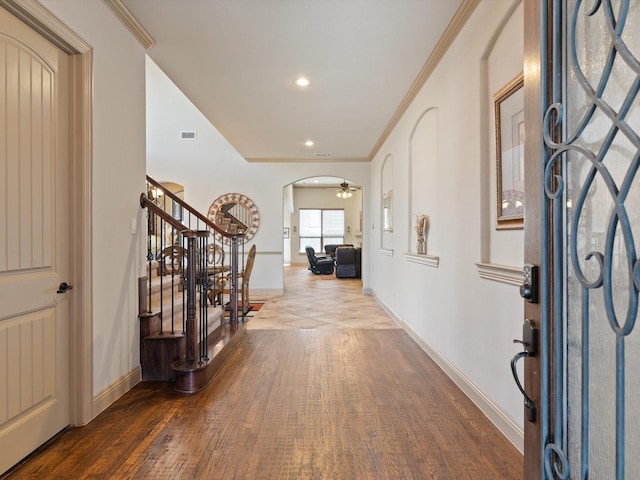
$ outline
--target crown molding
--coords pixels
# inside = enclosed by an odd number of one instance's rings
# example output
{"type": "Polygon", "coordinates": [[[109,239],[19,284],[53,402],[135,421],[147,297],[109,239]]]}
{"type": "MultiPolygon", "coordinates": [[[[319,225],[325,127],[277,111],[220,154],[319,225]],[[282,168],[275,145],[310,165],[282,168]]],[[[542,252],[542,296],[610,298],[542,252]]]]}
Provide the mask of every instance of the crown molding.
{"type": "Polygon", "coordinates": [[[431,75],[479,4],[481,0],[464,0],[461,4],[438,42],[405,96],[370,153],[368,159],[371,161],[378,152],[410,105],[431,75]]]}
{"type": "Polygon", "coordinates": [[[340,157],[302,158],[272,157],[244,157],[247,162],[254,163],[323,163],[341,162],[339,163],[360,162],[369,162],[369,158],[363,157],[346,158],[340,157]]]}
{"type": "Polygon", "coordinates": [[[102,0],[103,2],[140,43],[143,47],[146,50],[154,46],[156,43],[153,38],[121,0],[102,0]]]}

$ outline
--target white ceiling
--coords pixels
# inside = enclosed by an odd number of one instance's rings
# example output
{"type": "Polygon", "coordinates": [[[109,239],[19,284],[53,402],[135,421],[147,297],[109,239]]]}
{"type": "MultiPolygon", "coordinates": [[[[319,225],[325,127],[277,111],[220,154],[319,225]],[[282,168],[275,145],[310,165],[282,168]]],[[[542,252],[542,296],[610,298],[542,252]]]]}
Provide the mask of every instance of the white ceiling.
{"type": "Polygon", "coordinates": [[[157,43],[147,53],[239,152],[248,160],[369,160],[385,131],[460,4],[462,0],[122,0],[157,43]],[[313,84],[304,91],[292,83],[299,74],[307,76],[313,84]],[[316,143],[311,149],[303,144],[309,138],[316,143]]]}

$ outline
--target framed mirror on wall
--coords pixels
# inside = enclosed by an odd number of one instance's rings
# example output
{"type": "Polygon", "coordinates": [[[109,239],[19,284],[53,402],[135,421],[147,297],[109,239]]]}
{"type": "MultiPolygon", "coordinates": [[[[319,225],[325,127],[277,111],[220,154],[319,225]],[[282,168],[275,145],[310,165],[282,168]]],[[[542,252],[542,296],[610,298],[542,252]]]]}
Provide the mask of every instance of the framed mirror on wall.
{"type": "Polygon", "coordinates": [[[383,194],[382,204],[383,220],[383,232],[393,232],[393,192],[394,191],[390,190],[383,194]]]}
{"type": "Polygon", "coordinates": [[[501,89],[494,97],[496,156],[496,200],[497,204],[496,219],[496,229],[522,229],[524,225],[524,141],[525,134],[524,113],[524,77],[521,73],[501,89]]]}
{"type": "MultiPolygon", "coordinates": [[[[260,216],[257,207],[252,200],[245,195],[237,193],[227,193],[218,197],[210,206],[207,217],[215,223],[228,231],[235,230],[240,233],[244,233],[243,242],[246,243],[253,238],[258,229],[260,221],[260,216]]],[[[224,240],[220,234],[215,233],[216,237],[219,241],[224,240]]],[[[227,243],[229,239],[225,237],[227,243]]]]}

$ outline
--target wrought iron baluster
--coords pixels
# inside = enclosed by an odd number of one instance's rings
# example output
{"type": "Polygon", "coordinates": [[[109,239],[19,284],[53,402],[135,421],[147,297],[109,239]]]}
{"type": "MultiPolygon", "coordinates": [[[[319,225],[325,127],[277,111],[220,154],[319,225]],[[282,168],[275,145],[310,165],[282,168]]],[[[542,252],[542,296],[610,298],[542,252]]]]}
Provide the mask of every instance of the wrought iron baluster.
{"type": "Polygon", "coordinates": [[[200,361],[203,362],[208,360],[208,321],[207,298],[207,293],[209,285],[207,260],[208,238],[208,234],[200,237],[199,240],[200,245],[199,248],[200,254],[199,258],[200,262],[200,275],[198,284],[199,292],[200,318],[200,330],[201,334],[200,345],[200,361]]]}
{"type": "MultiPolygon", "coordinates": [[[[153,275],[152,271],[153,265],[153,261],[156,257],[152,251],[152,238],[150,233],[152,229],[151,225],[154,220],[154,215],[148,208],[146,212],[147,224],[147,273],[148,277],[147,282],[147,297],[146,301],[147,305],[147,313],[152,314],[152,279],[153,275]]],[[[147,192],[149,192],[149,187],[147,187],[147,192]]]]}

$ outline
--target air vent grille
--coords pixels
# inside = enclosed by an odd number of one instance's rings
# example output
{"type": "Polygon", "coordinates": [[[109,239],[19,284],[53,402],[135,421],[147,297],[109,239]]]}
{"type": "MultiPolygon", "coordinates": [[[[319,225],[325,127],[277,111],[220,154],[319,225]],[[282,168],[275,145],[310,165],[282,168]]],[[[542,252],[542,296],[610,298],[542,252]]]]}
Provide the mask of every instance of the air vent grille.
{"type": "Polygon", "coordinates": [[[196,138],[196,131],[181,131],[180,133],[180,137],[181,139],[190,140],[195,140],[196,138]]]}

